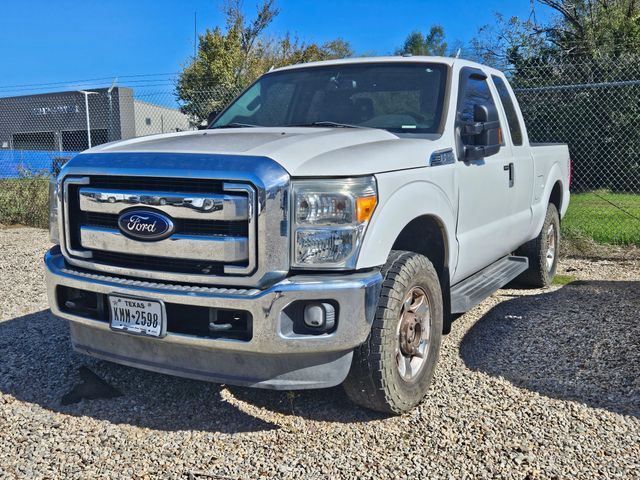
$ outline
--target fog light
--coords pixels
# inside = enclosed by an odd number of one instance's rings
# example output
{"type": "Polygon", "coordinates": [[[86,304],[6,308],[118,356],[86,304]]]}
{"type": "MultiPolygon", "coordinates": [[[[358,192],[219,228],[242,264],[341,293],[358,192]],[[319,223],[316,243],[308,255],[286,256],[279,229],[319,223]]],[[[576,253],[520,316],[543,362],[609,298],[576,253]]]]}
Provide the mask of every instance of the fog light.
{"type": "Polygon", "coordinates": [[[307,327],[312,328],[316,328],[326,330],[331,330],[335,325],[335,310],[334,306],[328,303],[313,303],[305,306],[304,313],[304,322],[307,327]]]}

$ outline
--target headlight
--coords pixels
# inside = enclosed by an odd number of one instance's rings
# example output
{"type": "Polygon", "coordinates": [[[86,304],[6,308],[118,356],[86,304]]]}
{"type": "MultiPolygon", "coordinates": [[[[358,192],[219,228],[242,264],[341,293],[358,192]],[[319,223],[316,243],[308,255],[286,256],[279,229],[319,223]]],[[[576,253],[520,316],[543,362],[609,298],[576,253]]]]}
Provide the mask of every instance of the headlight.
{"type": "Polygon", "coordinates": [[[360,177],[362,178],[344,179],[298,180],[293,182],[293,252],[292,265],[297,268],[315,269],[330,268],[354,268],[362,239],[368,222],[372,215],[377,203],[376,183],[374,177],[360,177]]]}
{"type": "Polygon", "coordinates": [[[58,204],[57,200],[58,192],[58,185],[55,176],[52,176],[49,182],[49,233],[51,242],[55,244],[59,244],[58,210],[58,204]]]}

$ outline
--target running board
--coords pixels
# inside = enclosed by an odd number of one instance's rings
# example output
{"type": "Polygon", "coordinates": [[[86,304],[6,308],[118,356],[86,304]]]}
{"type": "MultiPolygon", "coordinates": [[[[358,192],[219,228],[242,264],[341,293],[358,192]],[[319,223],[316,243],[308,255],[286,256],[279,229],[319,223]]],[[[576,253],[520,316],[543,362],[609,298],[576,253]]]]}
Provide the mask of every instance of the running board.
{"type": "Polygon", "coordinates": [[[523,272],[528,269],[528,258],[519,256],[506,256],[459,283],[451,287],[451,313],[463,313],[469,310],[496,291],[514,279],[523,272]]]}

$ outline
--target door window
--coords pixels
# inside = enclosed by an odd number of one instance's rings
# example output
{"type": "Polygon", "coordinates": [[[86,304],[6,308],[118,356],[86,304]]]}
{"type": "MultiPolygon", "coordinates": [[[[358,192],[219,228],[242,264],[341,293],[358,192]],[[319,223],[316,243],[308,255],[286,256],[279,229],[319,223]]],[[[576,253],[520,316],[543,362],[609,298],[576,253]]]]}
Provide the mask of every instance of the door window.
{"type": "MultiPolygon", "coordinates": [[[[461,98],[459,97],[457,113],[457,122],[459,126],[474,121],[474,106],[478,104],[486,105],[491,109],[495,109],[496,105],[488,84],[487,78],[483,75],[471,73],[465,77],[463,72],[461,87],[463,89],[461,98]]],[[[476,136],[467,136],[461,135],[461,140],[464,145],[474,145],[477,138],[476,136]]]]}

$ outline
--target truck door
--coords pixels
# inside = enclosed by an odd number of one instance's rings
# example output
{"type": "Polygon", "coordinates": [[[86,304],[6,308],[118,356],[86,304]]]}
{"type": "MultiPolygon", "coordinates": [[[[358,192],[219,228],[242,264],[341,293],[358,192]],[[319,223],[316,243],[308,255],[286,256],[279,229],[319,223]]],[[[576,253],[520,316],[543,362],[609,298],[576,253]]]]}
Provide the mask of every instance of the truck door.
{"type": "Polygon", "coordinates": [[[458,179],[459,201],[457,236],[459,247],[458,263],[452,279],[453,284],[473,274],[509,252],[509,248],[503,240],[509,229],[509,173],[505,168],[512,161],[511,150],[504,142],[498,153],[478,160],[464,161],[464,144],[471,144],[469,137],[461,136],[461,128],[466,124],[474,121],[474,107],[479,104],[497,109],[496,102],[490,88],[487,75],[480,69],[466,67],[461,69],[456,112],[456,137],[458,158],[456,175],[458,179]]]}
{"type": "Polygon", "coordinates": [[[527,235],[530,229],[533,218],[531,206],[533,201],[534,171],[534,164],[529,145],[525,140],[525,132],[522,119],[519,115],[516,100],[504,79],[496,75],[492,75],[492,80],[498,96],[508,128],[504,133],[505,139],[511,144],[512,154],[512,159],[509,165],[510,185],[508,192],[508,199],[511,228],[506,233],[505,242],[510,245],[510,249],[514,250],[528,240],[527,235]]]}

